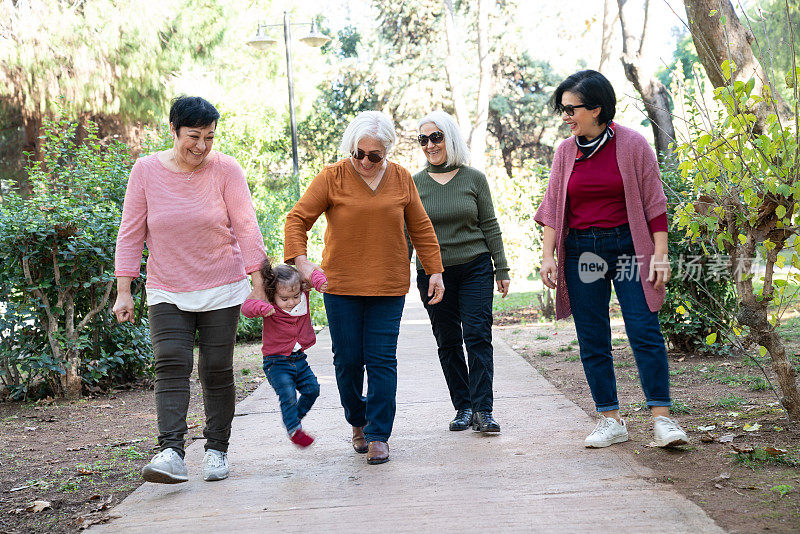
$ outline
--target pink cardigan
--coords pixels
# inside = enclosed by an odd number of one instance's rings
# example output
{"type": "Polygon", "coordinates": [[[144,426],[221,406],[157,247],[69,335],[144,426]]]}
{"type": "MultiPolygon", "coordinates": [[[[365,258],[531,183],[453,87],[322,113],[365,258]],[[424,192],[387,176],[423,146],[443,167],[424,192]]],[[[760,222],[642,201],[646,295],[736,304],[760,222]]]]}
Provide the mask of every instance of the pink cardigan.
{"type": "Polygon", "coordinates": [[[252,201],[243,171],[234,158],[215,152],[207,166],[187,179],[188,174],[172,172],[163,165],[155,154],[138,159],[132,169],[125,196],[122,219],[116,243],[115,276],[139,277],[143,246],[146,241],[149,254],[147,265],[147,286],[174,292],[186,292],[212,288],[243,280],[248,273],[258,270],[266,256],[252,201]]]}
{"type": "MultiPolygon", "coordinates": [[[[665,289],[656,290],[647,280],[654,244],[648,225],[649,221],[666,212],[666,197],[664,193],[656,157],[654,152],[645,138],[633,130],[616,124],[616,158],[623,180],[628,221],[640,270],[640,277],[649,309],[654,312],[661,308],[665,297],[665,289]]],[[[559,145],[554,156],[548,184],[543,200],[533,219],[543,226],[549,226],[555,230],[557,267],[556,318],[561,319],[568,317],[571,311],[564,273],[565,241],[568,230],[566,219],[567,186],[577,154],[577,146],[572,136],[559,145]]]]}

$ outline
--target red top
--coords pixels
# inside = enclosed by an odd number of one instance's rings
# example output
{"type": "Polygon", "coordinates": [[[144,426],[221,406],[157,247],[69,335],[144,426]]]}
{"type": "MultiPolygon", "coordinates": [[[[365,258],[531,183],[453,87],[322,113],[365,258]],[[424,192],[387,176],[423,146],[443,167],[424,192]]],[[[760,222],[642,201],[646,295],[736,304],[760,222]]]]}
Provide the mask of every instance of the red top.
{"type": "MultiPolygon", "coordinates": [[[[289,356],[294,352],[296,344],[300,344],[303,351],[314,345],[317,340],[312,326],[309,293],[305,292],[307,311],[304,315],[294,316],[268,302],[255,299],[247,299],[243,304],[240,312],[247,318],[263,317],[262,343],[262,354],[266,357],[282,355],[289,356]]],[[[311,276],[311,282],[316,290],[320,291],[323,284],[327,282],[327,278],[322,271],[314,270],[311,276]]]]}
{"type": "MultiPolygon", "coordinates": [[[[591,227],[611,228],[629,223],[622,177],[617,161],[616,146],[616,134],[597,152],[590,158],[575,162],[567,187],[567,204],[566,211],[568,228],[583,229],[591,227]]],[[[666,212],[648,221],[649,232],[667,231],[667,221],[666,212]]]]}

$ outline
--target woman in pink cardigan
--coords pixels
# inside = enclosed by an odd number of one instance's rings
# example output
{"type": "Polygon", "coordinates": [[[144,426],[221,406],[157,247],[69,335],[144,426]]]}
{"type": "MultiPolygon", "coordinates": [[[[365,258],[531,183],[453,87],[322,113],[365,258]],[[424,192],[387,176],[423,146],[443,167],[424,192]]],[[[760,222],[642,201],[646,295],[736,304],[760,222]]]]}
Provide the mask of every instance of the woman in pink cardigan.
{"type": "Polygon", "coordinates": [[[666,201],[654,152],[641,135],[614,122],[616,99],[613,87],[601,73],[585,70],[569,76],[557,89],[553,98],[554,107],[574,134],[559,145],[555,153],[547,190],[534,219],[544,227],[543,257],[540,273],[545,286],[556,289],[556,319],[573,316],[584,370],[600,419],[584,444],[591,448],[604,447],[629,440],[625,422],[620,418],[612,354],[609,303],[613,282],[648,405],[654,418],[655,443],[663,447],[687,443],[687,435],[669,415],[670,400],[667,356],[658,318],[670,272],[667,245],[666,201]]]}
{"type": "Polygon", "coordinates": [[[155,365],[155,396],[158,419],[160,452],[141,471],[146,482],[178,483],[187,481],[187,470],[183,459],[195,338],[199,344],[198,367],[206,415],[203,472],[206,481],[221,480],[229,475],[227,452],[235,403],[235,390],[232,363],[240,306],[249,295],[264,299],[259,267],[267,256],[243,170],[233,158],[211,150],[219,112],[203,98],[182,96],[173,101],[169,118],[173,141],[172,148],[137,159],[129,176],[116,248],[117,299],[113,309],[119,322],[133,320],[131,281],[139,275],[143,247],[146,242],[148,251],[146,292],[155,365]],[[252,291],[246,274],[251,273],[256,291],[252,291]]]}

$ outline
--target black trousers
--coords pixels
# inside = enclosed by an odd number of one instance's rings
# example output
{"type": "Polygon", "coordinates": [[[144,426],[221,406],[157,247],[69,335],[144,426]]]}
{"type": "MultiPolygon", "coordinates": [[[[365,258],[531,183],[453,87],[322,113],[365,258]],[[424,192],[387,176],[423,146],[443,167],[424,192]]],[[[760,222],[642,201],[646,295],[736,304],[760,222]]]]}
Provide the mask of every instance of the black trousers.
{"type": "Polygon", "coordinates": [[[161,450],[171,447],[183,452],[187,425],[186,419],[190,397],[190,377],[193,367],[193,353],[196,331],[199,342],[198,373],[202,387],[206,421],[203,434],[206,439],[205,450],[212,449],[227,452],[235,406],[235,388],[232,364],[240,306],[236,306],[207,312],[186,312],[169,303],[160,303],[149,307],[150,331],[155,360],[155,395],[159,432],[158,442],[161,450]]]}
{"type": "Polygon", "coordinates": [[[453,405],[457,410],[471,408],[476,411],[491,411],[493,407],[493,361],[492,330],[493,269],[490,254],[486,253],[467,263],[446,267],[443,274],[445,289],[444,298],[439,304],[427,305],[429,277],[420,269],[417,275],[417,283],[421,298],[429,316],[438,347],[438,353],[453,405]],[[463,354],[466,345],[467,359],[463,354]]]}

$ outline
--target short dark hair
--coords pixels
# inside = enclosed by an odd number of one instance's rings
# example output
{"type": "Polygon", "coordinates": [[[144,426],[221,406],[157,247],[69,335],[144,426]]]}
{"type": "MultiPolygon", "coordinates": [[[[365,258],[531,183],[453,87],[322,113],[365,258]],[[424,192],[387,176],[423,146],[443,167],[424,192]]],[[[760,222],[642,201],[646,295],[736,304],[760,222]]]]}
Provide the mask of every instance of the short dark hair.
{"type": "Polygon", "coordinates": [[[180,95],[173,99],[170,110],[169,119],[177,134],[181,127],[207,127],[211,125],[216,125],[220,115],[216,108],[208,101],[200,97],[196,97],[180,95]]]}
{"type": "Polygon", "coordinates": [[[596,71],[587,69],[578,72],[566,78],[557,88],[552,99],[553,110],[557,113],[562,112],[561,101],[564,92],[570,92],[579,96],[582,103],[593,109],[600,107],[601,111],[597,119],[600,124],[608,123],[614,118],[616,110],[616,97],[613,87],[606,77],[596,71]]]}

